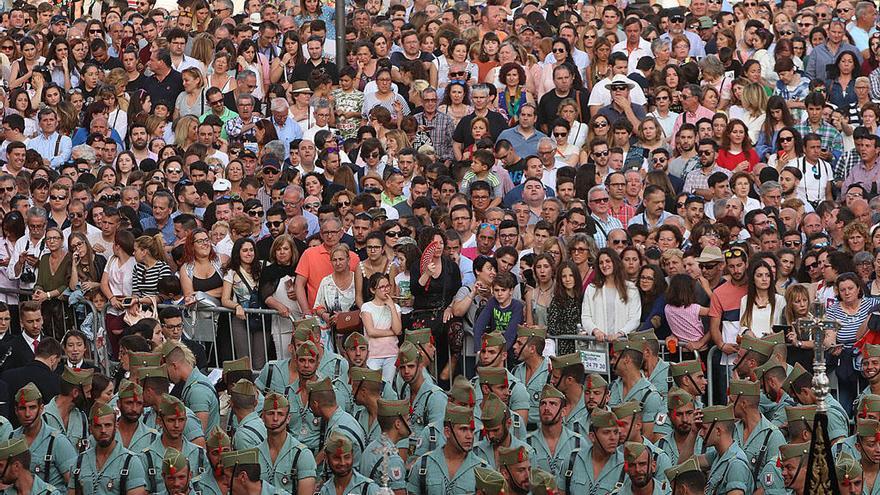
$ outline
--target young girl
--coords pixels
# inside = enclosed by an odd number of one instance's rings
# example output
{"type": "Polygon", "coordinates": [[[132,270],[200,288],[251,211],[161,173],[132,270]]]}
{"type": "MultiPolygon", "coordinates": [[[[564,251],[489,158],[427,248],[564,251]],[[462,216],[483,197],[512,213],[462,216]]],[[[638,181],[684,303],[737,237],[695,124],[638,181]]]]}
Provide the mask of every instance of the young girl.
{"type": "Polygon", "coordinates": [[[797,283],[789,286],[785,292],[785,308],[782,315],[783,323],[788,327],[785,331],[786,340],[789,344],[787,358],[787,362],[792,365],[799,363],[807,370],[812,372],[814,353],[814,341],[808,334],[802,334],[795,329],[795,325],[799,319],[809,317],[810,305],[810,293],[806,285],[797,283]]]}
{"type": "MultiPolygon", "coordinates": [[[[575,264],[570,261],[563,261],[556,271],[556,281],[553,297],[547,312],[547,327],[549,336],[572,335],[577,334],[577,326],[580,322],[581,302],[582,293],[580,289],[582,285],[580,274],[575,264]]],[[[564,355],[575,351],[575,342],[570,340],[560,340],[556,345],[556,355],[564,355]]]]}
{"type": "Polygon", "coordinates": [[[401,307],[401,316],[404,329],[408,328],[411,320],[410,316],[412,311],[413,303],[412,293],[410,287],[410,267],[414,265],[419,259],[421,253],[415,243],[406,243],[402,244],[398,242],[395,248],[397,262],[392,269],[393,277],[394,297],[399,303],[401,307]]]}
{"type": "Polygon", "coordinates": [[[549,256],[545,254],[537,257],[534,262],[533,267],[533,272],[535,279],[535,287],[526,292],[525,299],[525,320],[527,325],[533,325],[548,326],[548,309],[553,298],[554,280],[554,260],[549,256]]]}
{"type": "Polygon", "coordinates": [[[666,294],[666,303],[664,310],[667,321],[672,332],[671,336],[666,339],[668,344],[670,339],[678,339],[684,349],[691,350],[701,349],[706,346],[711,335],[704,332],[703,326],[700,317],[709,315],[709,308],[696,304],[696,296],[694,282],[690,276],[685,274],[679,274],[671,277],[666,294]]]}
{"type": "Polygon", "coordinates": [[[498,206],[501,202],[503,195],[501,181],[497,174],[491,170],[495,162],[493,153],[490,150],[482,149],[474,152],[471,162],[471,168],[464,175],[461,180],[460,189],[461,192],[467,194],[472,183],[478,181],[485,181],[492,187],[493,191],[490,207],[498,206]]]}
{"type": "Polygon", "coordinates": [[[367,361],[367,366],[373,369],[382,369],[383,380],[393,381],[396,372],[395,361],[398,350],[398,337],[402,331],[400,308],[393,300],[391,296],[391,285],[388,275],[384,273],[374,273],[369,279],[369,287],[373,296],[372,300],[364,303],[361,307],[361,316],[368,342],[370,357],[367,361]]]}

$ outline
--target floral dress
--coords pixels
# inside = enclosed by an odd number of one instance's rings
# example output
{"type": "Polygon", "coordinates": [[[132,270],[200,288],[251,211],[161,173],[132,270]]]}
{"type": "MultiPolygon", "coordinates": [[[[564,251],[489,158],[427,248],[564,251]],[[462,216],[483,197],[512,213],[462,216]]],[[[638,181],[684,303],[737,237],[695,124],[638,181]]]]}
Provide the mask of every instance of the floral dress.
{"type": "MultiPolygon", "coordinates": [[[[547,325],[549,337],[564,335],[577,335],[577,327],[580,322],[581,309],[581,305],[578,299],[574,299],[566,298],[563,302],[562,298],[555,297],[547,310],[547,325]]],[[[563,355],[575,352],[575,341],[571,340],[558,340],[556,347],[556,355],[563,355]]]]}
{"type": "Polygon", "coordinates": [[[506,87],[498,93],[498,112],[506,119],[507,119],[510,126],[515,126],[517,122],[522,105],[527,102],[526,92],[524,88],[521,90],[519,95],[514,96],[509,94],[508,90],[506,87]]]}

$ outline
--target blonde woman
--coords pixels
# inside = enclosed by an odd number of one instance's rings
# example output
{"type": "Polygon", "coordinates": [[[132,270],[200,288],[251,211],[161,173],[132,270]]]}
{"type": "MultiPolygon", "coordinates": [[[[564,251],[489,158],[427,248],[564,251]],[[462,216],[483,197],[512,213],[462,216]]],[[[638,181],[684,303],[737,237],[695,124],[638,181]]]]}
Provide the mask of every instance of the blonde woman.
{"type": "Polygon", "coordinates": [[[752,142],[756,142],[765,121],[768,96],[767,95],[762,84],[751,82],[745,86],[743,90],[741,103],[745,114],[742,119],[748,130],[749,137],[752,142]]]}
{"type": "Polygon", "coordinates": [[[186,149],[197,140],[197,130],[199,122],[197,117],[193,115],[186,115],[176,120],[174,127],[174,135],[175,137],[174,144],[181,149],[186,149]]]}
{"type": "Polygon", "coordinates": [[[579,149],[586,143],[589,132],[589,127],[588,123],[580,121],[579,108],[575,99],[567,98],[560,102],[559,107],[556,115],[569,123],[570,128],[568,136],[568,143],[579,149]]]}
{"type": "Polygon", "coordinates": [[[663,129],[656,117],[648,116],[641,121],[636,132],[638,141],[637,144],[646,150],[646,156],[652,151],[658,148],[665,147],[666,139],[663,129]]]}
{"type": "Polygon", "coordinates": [[[202,62],[204,67],[208,67],[212,61],[214,54],[214,43],[210,34],[202,33],[197,35],[193,41],[192,46],[191,56],[202,62]]]}
{"type": "Polygon", "coordinates": [[[190,115],[198,117],[205,113],[206,109],[210,108],[205,100],[204,80],[199,69],[195,67],[191,67],[183,70],[182,75],[183,85],[184,91],[177,96],[174,112],[175,119],[190,115]]]}

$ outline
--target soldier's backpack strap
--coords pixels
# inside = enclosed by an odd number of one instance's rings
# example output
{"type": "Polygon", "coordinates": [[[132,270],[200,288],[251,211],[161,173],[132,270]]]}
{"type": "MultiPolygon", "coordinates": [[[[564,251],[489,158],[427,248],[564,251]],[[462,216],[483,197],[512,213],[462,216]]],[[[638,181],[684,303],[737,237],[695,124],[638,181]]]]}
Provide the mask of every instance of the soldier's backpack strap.
{"type": "Polygon", "coordinates": [[[133,454],[127,454],[121,471],[120,472],[120,495],[126,495],[127,491],[127,485],[129,473],[129,469],[133,454]]]}
{"type": "Polygon", "coordinates": [[[768,428],[761,447],[759,451],[758,456],[755,461],[752,467],[752,475],[755,480],[760,476],[760,473],[763,468],[763,465],[766,458],[768,441],[773,432],[773,429],[768,428]]]}
{"type": "Polygon", "coordinates": [[[74,470],[73,469],[75,491],[76,495],[82,495],[83,493],[82,487],[80,483],[80,477],[83,458],[84,457],[81,452],[78,456],[76,466],[74,470]]]}
{"type": "Polygon", "coordinates": [[[261,443],[266,440],[265,439],[261,433],[250,425],[244,425],[240,427],[242,428],[240,429],[246,429],[255,435],[259,439],[259,443],[261,443]]]}
{"type": "Polygon", "coordinates": [[[434,451],[437,447],[437,441],[438,437],[437,436],[438,430],[435,425],[431,424],[428,427],[428,451],[434,451]]]}
{"type": "Polygon", "coordinates": [[[158,474],[153,462],[153,458],[149,449],[144,449],[144,453],[146,457],[147,469],[147,477],[148,493],[153,494],[158,492],[158,488],[156,484],[155,476],[158,474]]]}
{"type": "Polygon", "coordinates": [[[335,365],[334,380],[338,379],[340,375],[341,367],[341,360],[337,358],[335,365]]]}
{"type": "Polygon", "coordinates": [[[298,460],[303,450],[303,446],[297,449],[292,462],[291,473],[290,472],[291,478],[291,485],[297,481],[298,470],[297,463],[298,465],[298,460]]]}
{"type": "Polygon", "coordinates": [[[422,424],[428,425],[429,402],[434,392],[433,388],[432,390],[429,390],[426,396],[424,404],[424,409],[422,415],[422,424]]]}
{"type": "Polygon", "coordinates": [[[564,474],[565,480],[565,494],[571,494],[571,482],[574,468],[574,464],[578,454],[579,454],[579,449],[573,449],[571,453],[569,458],[568,467],[564,474]]]}
{"type": "Polygon", "coordinates": [[[56,440],[57,432],[53,432],[53,433],[50,437],[46,453],[43,460],[44,461],[43,474],[41,477],[44,481],[48,483],[49,479],[49,472],[53,458],[53,451],[55,440],[56,440]]]}
{"type": "Polygon", "coordinates": [[[419,478],[420,493],[423,494],[427,493],[426,486],[427,466],[428,454],[423,454],[420,460],[419,466],[417,474],[418,474],[419,478]]]}
{"type": "Polygon", "coordinates": [[[264,386],[264,390],[263,391],[264,395],[269,393],[271,391],[271,387],[274,371],[274,365],[270,362],[268,366],[267,380],[264,386]]]}
{"type": "Polygon", "coordinates": [[[364,448],[363,442],[353,429],[345,425],[338,425],[340,429],[341,428],[349,433],[356,439],[361,452],[363,452],[364,448]]]}
{"type": "Polygon", "coordinates": [[[369,478],[375,480],[376,478],[377,471],[380,466],[384,460],[384,457],[380,457],[373,466],[370,471],[369,478]]]}
{"type": "Polygon", "coordinates": [[[361,491],[361,495],[367,495],[370,485],[368,482],[364,482],[362,485],[361,491]]]}

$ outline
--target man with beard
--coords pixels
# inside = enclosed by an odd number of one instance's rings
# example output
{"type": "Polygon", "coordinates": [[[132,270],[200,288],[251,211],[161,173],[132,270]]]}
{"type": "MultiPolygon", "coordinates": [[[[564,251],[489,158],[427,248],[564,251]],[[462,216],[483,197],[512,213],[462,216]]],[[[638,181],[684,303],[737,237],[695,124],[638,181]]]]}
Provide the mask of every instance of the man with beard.
{"type": "Polygon", "coordinates": [[[417,436],[427,424],[432,423],[439,424],[442,420],[441,415],[446,408],[447,398],[443,390],[431,381],[427,381],[421,365],[422,357],[417,348],[412,343],[404,342],[399,349],[397,361],[398,372],[404,383],[399,390],[399,398],[409,400],[412,407],[411,423],[413,435],[417,436]]]}
{"type": "Polygon", "coordinates": [[[149,427],[141,421],[144,409],[143,387],[134,382],[123,380],[119,388],[116,405],[120,413],[117,422],[117,430],[121,444],[133,452],[140,453],[146,446],[154,441],[159,435],[158,431],[149,427]]]}
{"type": "Polygon", "coordinates": [[[404,400],[390,400],[378,399],[377,410],[377,420],[382,433],[368,444],[360,461],[360,472],[371,479],[378,479],[382,473],[386,473],[388,477],[388,486],[394,491],[395,495],[406,495],[406,469],[405,464],[399,453],[399,446],[401,442],[406,443],[411,431],[408,424],[409,412],[409,403],[404,400]],[[384,464],[386,452],[388,453],[387,468],[384,464]]]}
{"type": "Polygon", "coordinates": [[[145,470],[138,456],[122,446],[116,436],[116,411],[105,403],[97,402],[91,410],[91,432],[96,442],[78,456],[67,487],[69,492],[85,495],[146,495],[145,470]]]}
{"type": "Polygon", "coordinates": [[[629,442],[634,442],[645,445],[650,451],[659,477],[662,479],[664,470],[672,466],[672,464],[665,452],[643,435],[642,430],[643,421],[641,415],[642,409],[640,404],[635,401],[629,401],[612,408],[612,410],[618,419],[617,423],[620,430],[620,443],[629,442]]]}
{"type": "Polygon", "coordinates": [[[694,194],[702,196],[708,200],[715,199],[713,191],[709,186],[709,180],[710,176],[717,172],[722,172],[729,176],[730,172],[716,164],[718,145],[713,139],[704,139],[699,142],[698,151],[699,168],[690,171],[684,179],[684,185],[682,191],[689,194],[694,194]]]}
{"type": "Polygon", "coordinates": [[[683,179],[680,178],[674,175],[670,175],[668,172],[669,163],[671,158],[669,150],[665,148],[657,148],[651,152],[650,166],[650,170],[663,172],[669,180],[675,192],[680,193],[683,188],[683,179]]]}
{"type": "Polygon", "coordinates": [[[190,468],[188,460],[181,452],[176,449],[169,447],[165,452],[162,462],[161,473],[166,493],[169,495],[190,495],[194,489],[192,472],[190,468]]]}
{"type": "Polygon", "coordinates": [[[326,456],[329,469],[333,475],[322,485],[319,495],[330,495],[354,493],[359,493],[365,495],[377,495],[380,487],[371,479],[356,471],[353,467],[354,461],[358,458],[355,454],[351,440],[338,432],[333,432],[328,438],[320,455],[326,456]]]}
{"type": "Polygon", "coordinates": [[[525,384],[530,399],[528,412],[525,416],[528,431],[535,431],[538,426],[538,411],[541,391],[547,382],[550,369],[550,360],[542,355],[544,350],[545,341],[547,332],[545,327],[519,325],[517,329],[517,336],[512,348],[519,363],[513,370],[514,376],[521,382],[525,384]]]}
{"type": "Polygon", "coordinates": [[[540,399],[539,412],[540,428],[530,433],[527,438],[527,443],[532,449],[532,464],[537,467],[549,472],[554,476],[560,486],[564,485],[566,472],[573,470],[576,458],[582,445],[586,444],[586,439],[563,425],[562,421],[569,408],[569,404],[564,394],[548,382],[543,388],[540,399]]]}
{"type": "Polygon", "coordinates": [[[717,453],[711,461],[701,456],[701,467],[708,467],[707,493],[713,493],[731,495],[744,495],[753,493],[753,480],[750,467],[749,459],[737,443],[735,437],[735,418],[733,405],[726,406],[710,406],[703,409],[703,421],[700,427],[700,432],[705,447],[714,447],[717,453]]]}
{"type": "Polygon", "coordinates": [[[530,481],[531,469],[530,458],[531,454],[529,446],[520,446],[502,447],[498,449],[498,460],[499,470],[502,474],[511,488],[511,493],[518,495],[524,495],[531,494],[531,485],[530,481]]]}
{"type": "MultiPolygon", "coordinates": [[[[481,335],[481,345],[477,355],[480,367],[504,367],[508,361],[508,354],[506,340],[502,332],[492,332],[481,335]]],[[[508,371],[507,376],[509,387],[509,407],[523,417],[527,415],[530,403],[529,396],[524,384],[512,373],[508,371]]],[[[475,390],[475,404],[479,404],[483,396],[482,389],[479,385],[479,376],[470,380],[475,390]]]]}
{"type": "Polygon", "coordinates": [[[275,240],[280,236],[285,233],[285,228],[287,217],[283,207],[278,205],[272,205],[266,212],[266,219],[265,223],[269,231],[269,235],[262,238],[256,244],[257,253],[260,259],[269,259],[271,248],[275,240]]]}
{"type": "MultiPolygon", "coordinates": [[[[209,430],[219,424],[219,400],[212,384],[207,378],[196,366],[196,359],[189,347],[182,342],[169,340],[160,347],[160,352],[163,356],[169,380],[176,385],[182,385],[181,398],[184,404],[196,414],[202,425],[203,432],[211,431],[209,430]]],[[[167,323],[167,318],[163,318],[163,323],[167,323]]]]}
{"type": "Polygon", "coordinates": [[[635,400],[642,406],[643,434],[650,439],[654,438],[653,430],[655,422],[660,416],[664,409],[663,400],[659,393],[641,373],[643,358],[643,342],[635,341],[619,341],[613,342],[612,367],[617,377],[611,385],[609,390],[610,394],[609,405],[613,407],[622,403],[635,400]]]}
{"type": "Polygon", "coordinates": [[[65,366],[61,379],[60,394],[53,398],[45,407],[43,417],[47,425],[64,433],[73,445],[81,451],[85,446],[89,432],[87,411],[89,406],[87,397],[89,397],[94,369],[87,369],[75,370],[65,366]]]}
{"type": "Polygon", "coordinates": [[[573,353],[560,356],[551,357],[551,369],[549,383],[566,396],[567,410],[563,420],[563,425],[575,433],[586,433],[588,429],[589,414],[585,405],[586,400],[584,386],[585,378],[583,364],[579,353],[573,353]]]}
{"type": "Polygon", "coordinates": [[[732,405],[734,415],[738,421],[735,427],[734,438],[736,443],[742,448],[750,462],[752,479],[756,486],[766,487],[773,484],[774,476],[764,477],[759,477],[761,473],[768,469],[775,462],[772,458],[772,453],[777,451],[781,445],[785,444],[785,439],[779,429],[761,414],[758,405],[761,392],[758,383],[742,380],[731,380],[729,387],[729,401],[732,405]]]}
{"type": "MultiPolygon", "coordinates": [[[[359,458],[366,444],[365,441],[366,435],[363,429],[353,417],[338,406],[333,384],[329,378],[324,378],[317,381],[310,382],[307,386],[308,396],[308,407],[314,415],[322,423],[322,432],[337,432],[347,437],[354,445],[355,457],[359,458]]],[[[322,464],[324,460],[320,452],[316,458],[317,464],[322,464]]],[[[328,437],[324,437],[319,439],[322,445],[326,445],[328,437]]]]}
{"type": "Polygon", "coordinates": [[[144,124],[137,123],[133,123],[129,131],[129,135],[131,144],[131,150],[135,157],[136,164],[139,165],[145,159],[157,160],[157,156],[151,151],[147,147],[149,139],[149,135],[144,124]]]}
{"type": "Polygon", "coordinates": [[[47,483],[31,472],[29,467],[32,455],[25,440],[18,438],[0,442],[0,482],[7,487],[6,492],[10,495],[28,495],[32,494],[49,495],[60,495],[60,491],[54,486],[47,483]]]}
{"type": "Polygon", "coordinates": [[[477,456],[473,449],[475,427],[473,409],[452,404],[447,404],[443,421],[445,436],[448,440],[444,446],[422,455],[414,461],[407,477],[407,491],[414,494],[427,495],[444,495],[448,493],[467,493],[473,490],[475,483],[474,471],[476,467],[488,467],[486,461],[477,456]],[[455,472],[453,477],[449,471],[455,472]]]}
{"type": "MultiPolygon", "coordinates": [[[[189,465],[196,476],[201,475],[210,467],[203,448],[187,440],[184,435],[184,431],[187,421],[187,412],[182,400],[164,393],[158,407],[159,418],[161,433],[157,439],[143,449],[144,455],[152,456],[151,460],[145,460],[144,464],[150,469],[161,464],[164,453],[169,447],[181,452],[189,461],[189,465]]],[[[147,475],[156,477],[154,486],[162,486],[161,473],[147,475]]]]}
{"type": "Polygon", "coordinates": [[[683,124],[675,135],[675,144],[677,151],[677,156],[669,161],[669,166],[666,168],[669,174],[684,180],[689,173],[699,167],[699,161],[696,146],[696,127],[692,124],[683,124]]]}
{"type": "MultiPolygon", "coordinates": [[[[748,282],[746,277],[748,260],[748,252],[740,247],[733,247],[724,253],[727,276],[727,281],[715,289],[711,295],[710,312],[710,332],[714,343],[722,352],[716,354],[711,363],[713,376],[724,376],[728,371],[728,366],[734,363],[739,347],[736,337],[740,334],[740,302],[746,297],[748,282]]],[[[713,383],[713,396],[717,398],[726,397],[725,385],[721,379],[713,383]]],[[[694,391],[688,391],[696,396],[694,391]]]]}
{"type": "MultiPolygon", "coordinates": [[[[137,372],[140,384],[143,388],[143,398],[145,409],[142,422],[152,428],[157,430],[161,429],[161,423],[158,413],[160,404],[163,396],[172,387],[165,368],[160,366],[139,368],[137,372]]],[[[187,420],[184,431],[185,438],[197,445],[205,445],[205,436],[202,430],[201,423],[192,410],[186,407],[187,420]]]]}
{"type": "Polygon", "coordinates": [[[863,378],[868,382],[868,386],[864,389],[856,400],[857,404],[866,394],[875,394],[880,395],[880,345],[870,344],[866,344],[862,350],[862,367],[861,369],[863,378]]]}
{"type": "Polygon", "coordinates": [[[257,411],[259,393],[252,381],[243,378],[235,382],[229,390],[231,409],[228,414],[236,416],[237,424],[233,438],[233,447],[239,450],[251,445],[257,445],[263,442],[266,437],[266,430],[257,411]]]}
{"type": "MultiPolygon", "coordinates": [[[[808,466],[807,461],[810,448],[810,443],[799,443],[782,445],[779,449],[779,460],[781,464],[782,477],[786,491],[794,495],[804,495],[808,466]]],[[[874,437],[876,430],[871,433],[872,441],[876,444],[878,440],[874,437]]],[[[872,493],[870,488],[863,493],[872,493]]]]}
{"type": "MultiPolygon", "coordinates": [[[[423,454],[445,445],[446,439],[444,435],[443,427],[443,423],[428,423],[418,436],[411,436],[409,443],[408,458],[416,458],[423,454]]],[[[448,395],[448,404],[453,404],[464,407],[473,408],[476,403],[475,397],[477,392],[468,380],[462,375],[458,375],[454,380],[448,395]]],[[[475,418],[475,429],[477,426],[477,421],[475,418]]]]}
{"type": "Polygon", "coordinates": [[[672,465],[676,465],[682,460],[689,458],[694,454],[697,436],[697,430],[695,420],[696,412],[694,397],[685,390],[678,388],[673,388],[669,393],[667,398],[669,422],[672,428],[672,432],[658,440],[657,445],[669,458],[672,465]]]}
{"type": "Polygon", "coordinates": [[[619,493],[637,495],[657,495],[665,493],[666,483],[658,481],[665,476],[665,471],[659,470],[657,461],[650,450],[643,442],[627,442],[622,446],[625,463],[624,471],[627,476],[619,493]]]}
{"type": "Polygon", "coordinates": [[[565,494],[584,493],[611,493],[615,488],[617,484],[623,482],[625,474],[623,470],[624,461],[621,449],[618,449],[620,435],[616,416],[611,412],[603,410],[597,410],[592,414],[589,435],[590,443],[577,457],[571,476],[566,471],[565,484],[565,494]]]}
{"type": "Polygon", "coordinates": [[[528,450],[532,449],[521,439],[516,437],[511,430],[512,426],[511,415],[503,401],[493,393],[488,393],[483,400],[480,409],[480,420],[482,424],[481,439],[474,445],[473,450],[478,456],[487,461],[491,467],[501,468],[501,448],[516,448],[523,447],[528,450]]]}
{"type": "Polygon", "coordinates": [[[29,383],[15,393],[14,411],[17,421],[21,426],[12,433],[11,438],[25,440],[32,457],[29,468],[39,478],[43,481],[54,486],[65,486],[76,458],[76,452],[72,444],[63,433],[45,423],[43,419],[44,406],[41,393],[35,384],[29,383]]]}
{"type": "Polygon", "coordinates": [[[287,428],[290,420],[290,404],[286,397],[275,392],[270,392],[264,399],[261,415],[267,434],[267,439],[259,444],[258,448],[262,479],[283,490],[293,493],[314,493],[317,474],[317,469],[314,457],[311,451],[293,435],[289,433],[287,428]]]}
{"type": "Polygon", "coordinates": [[[764,364],[758,367],[754,371],[763,395],[760,401],[760,411],[770,422],[779,427],[785,422],[785,408],[795,404],[794,400],[786,394],[782,387],[787,375],[787,364],[774,356],[764,364]]]}
{"type": "Polygon", "coordinates": [[[271,495],[283,495],[287,493],[283,490],[276,488],[268,482],[261,480],[261,472],[258,449],[253,448],[245,450],[225,452],[221,459],[224,471],[224,479],[228,480],[228,488],[225,492],[229,495],[250,495],[254,494],[271,495]]]}

